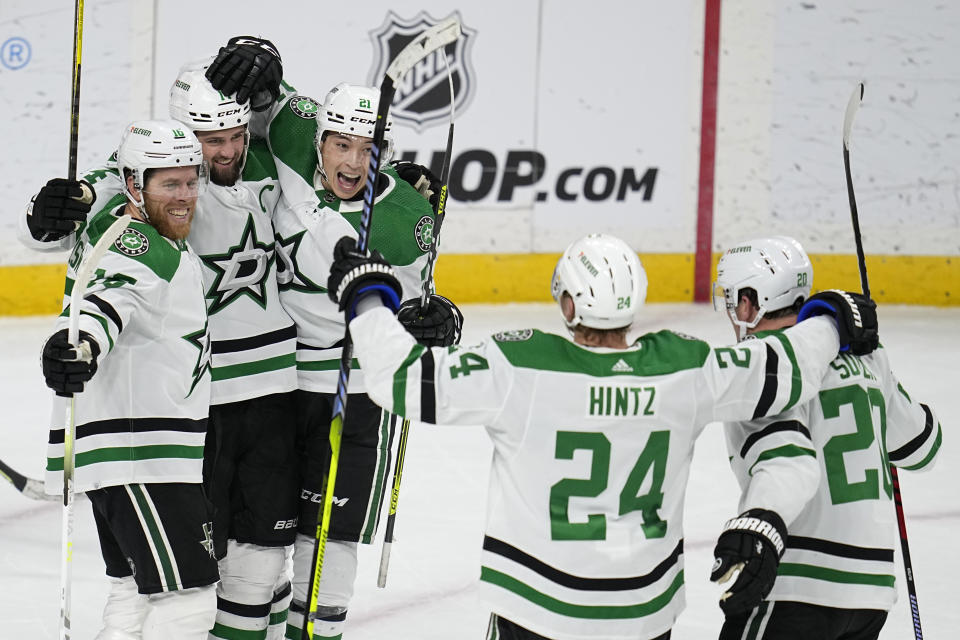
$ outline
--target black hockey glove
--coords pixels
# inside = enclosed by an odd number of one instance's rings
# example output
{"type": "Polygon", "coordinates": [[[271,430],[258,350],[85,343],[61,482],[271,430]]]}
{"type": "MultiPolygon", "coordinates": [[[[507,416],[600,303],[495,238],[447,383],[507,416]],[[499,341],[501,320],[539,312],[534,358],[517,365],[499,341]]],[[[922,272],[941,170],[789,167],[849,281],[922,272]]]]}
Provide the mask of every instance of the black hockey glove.
{"type": "Polygon", "coordinates": [[[798,322],[814,316],[826,314],[835,318],[839,335],[841,351],[848,351],[857,355],[867,355],[879,346],[877,313],[875,302],[859,293],[836,290],[827,290],[811,296],[803,305],[798,314],[798,322]]]}
{"type": "Polygon", "coordinates": [[[441,180],[426,167],[412,162],[396,160],[390,163],[401,178],[412,186],[427,199],[431,206],[436,209],[442,186],[441,180]]]}
{"type": "Polygon", "coordinates": [[[401,305],[396,318],[416,340],[420,344],[428,347],[439,346],[444,347],[459,343],[463,321],[463,315],[453,302],[442,296],[434,294],[429,297],[426,309],[422,310],[419,298],[407,300],[401,305]]]}
{"type": "Polygon", "coordinates": [[[775,580],[780,559],[784,552],[787,533],[785,523],[776,512],[760,509],[752,509],[727,522],[714,549],[715,558],[710,580],[724,585],[739,570],[739,576],[721,597],[719,605],[726,615],[734,615],[748,611],[758,605],[771,590],[775,580]]]}
{"type": "Polygon", "coordinates": [[[384,305],[396,312],[400,304],[402,288],[390,265],[377,250],[372,250],[368,256],[356,250],[357,240],[349,236],[344,236],[336,244],[334,250],[334,259],[327,282],[328,294],[332,301],[339,304],[340,310],[346,312],[348,323],[356,314],[356,304],[362,295],[369,293],[378,293],[384,305]]]}
{"type": "Polygon", "coordinates": [[[283,70],[280,56],[275,46],[268,40],[250,36],[238,36],[230,39],[225,47],[221,47],[218,54],[206,71],[206,77],[216,89],[226,94],[236,94],[235,100],[239,103],[243,103],[250,99],[250,106],[255,111],[264,111],[279,97],[283,70]]]}
{"type": "Polygon", "coordinates": [[[96,198],[95,189],[87,182],[57,178],[49,181],[33,198],[27,212],[27,225],[32,237],[36,240],[43,242],[56,241],[77,230],[86,219],[96,198]]]}
{"type": "Polygon", "coordinates": [[[50,337],[45,344],[42,353],[42,368],[47,386],[55,391],[59,396],[70,397],[75,393],[82,392],[85,383],[91,379],[97,370],[97,360],[100,353],[100,347],[90,334],[84,331],[79,332],[79,347],[73,347],[68,341],[68,329],[61,329],[50,337]]]}

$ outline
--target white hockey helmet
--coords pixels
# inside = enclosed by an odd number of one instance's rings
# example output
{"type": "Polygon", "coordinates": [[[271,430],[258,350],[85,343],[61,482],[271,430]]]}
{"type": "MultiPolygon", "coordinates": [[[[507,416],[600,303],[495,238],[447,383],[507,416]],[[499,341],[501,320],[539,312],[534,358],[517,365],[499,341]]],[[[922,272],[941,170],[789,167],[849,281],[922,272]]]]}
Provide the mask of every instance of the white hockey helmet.
{"type": "Polygon", "coordinates": [[[607,234],[590,234],[569,245],[555,267],[551,286],[553,298],[560,304],[564,291],[570,295],[574,304],[574,315],[572,320],[565,320],[569,329],[580,325],[596,329],[611,329],[628,327],[632,323],[645,301],[647,286],[646,274],[636,253],[623,240],[607,234]]]}
{"type": "Polygon", "coordinates": [[[742,242],[726,251],[719,261],[717,268],[717,278],[713,286],[714,308],[718,310],[725,308],[736,326],[741,340],[746,336],[746,331],[755,327],[765,314],[795,305],[798,300],[806,300],[810,295],[813,277],[812,265],[801,245],[793,238],[785,236],[775,236],[742,242]],[[753,321],[743,321],[736,318],[736,310],[743,289],[752,289],[756,292],[757,316],[753,321]]]}
{"type": "Polygon", "coordinates": [[[169,103],[170,117],[187,125],[194,131],[211,131],[228,129],[248,124],[252,115],[249,101],[242,104],[236,102],[234,95],[226,95],[215,89],[205,77],[205,72],[214,58],[209,58],[204,60],[188,63],[182,67],[170,90],[169,103]]]}
{"type": "Polygon", "coordinates": [[[143,199],[137,200],[128,188],[126,177],[128,172],[133,178],[134,186],[142,191],[146,182],[146,171],[152,169],[188,166],[197,166],[201,189],[205,185],[207,177],[206,165],[203,160],[202,147],[194,134],[181,123],[173,120],[141,120],[132,123],[126,127],[117,152],[117,167],[121,177],[123,193],[137,206],[146,219],[147,215],[143,199]]]}
{"type": "MultiPolygon", "coordinates": [[[[315,139],[315,145],[318,161],[314,188],[321,189],[319,178],[327,179],[323,166],[321,150],[324,134],[328,132],[335,132],[349,136],[373,138],[380,95],[379,89],[365,86],[340,83],[328,92],[320,109],[315,139]]],[[[391,134],[393,121],[388,112],[383,146],[380,156],[380,167],[387,166],[393,154],[393,142],[391,134]]]]}

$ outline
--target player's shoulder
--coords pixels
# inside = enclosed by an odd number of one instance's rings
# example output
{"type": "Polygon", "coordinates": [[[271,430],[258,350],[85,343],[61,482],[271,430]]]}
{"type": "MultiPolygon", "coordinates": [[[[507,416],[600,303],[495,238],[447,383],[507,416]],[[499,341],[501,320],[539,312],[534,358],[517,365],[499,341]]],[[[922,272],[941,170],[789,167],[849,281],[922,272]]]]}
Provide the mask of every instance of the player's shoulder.
{"type": "Polygon", "coordinates": [[[382,202],[397,214],[412,219],[418,219],[423,216],[433,217],[433,210],[428,200],[412,186],[400,177],[392,166],[388,165],[381,168],[381,172],[389,178],[390,184],[382,202]]]}
{"type": "Polygon", "coordinates": [[[639,348],[636,352],[638,357],[642,359],[643,368],[647,375],[658,375],[702,367],[711,352],[711,346],[705,341],[693,336],[674,330],[665,329],[640,335],[633,344],[639,348]]]}
{"type": "Polygon", "coordinates": [[[553,334],[534,329],[518,329],[502,331],[492,335],[488,343],[504,356],[509,363],[516,367],[525,368],[555,370],[563,367],[563,363],[569,359],[564,356],[567,345],[572,345],[569,340],[553,334]]]}
{"type": "MultiPolygon", "coordinates": [[[[161,236],[157,230],[146,222],[133,220],[109,249],[108,254],[129,261],[126,269],[152,274],[168,282],[172,279],[180,265],[183,254],[187,247],[185,241],[172,241],[161,236]]],[[[92,245],[97,242],[116,219],[125,199],[121,195],[110,200],[118,206],[104,208],[89,221],[84,231],[88,243],[92,245]]]]}
{"type": "Polygon", "coordinates": [[[92,185],[95,190],[102,187],[107,183],[121,184],[122,180],[116,162],[117,155],[115,151],[101,166],[91,169],[84,173],[81,179],[92,185]]]}
{"type": "Polygon", "coordinates": [[[294,128],[298,130],[308,129],[315,130],[317,126],[317,119],[320,109],[320,103],[312,97],[296,93],[289,95],[277,111],[270,124],[271,137],[278,127],[287,128],[294,128]]]}
{"type": "Polygon", "coordinates": [[[508,361],[517,367],[568,373],[578,373],[598,377],[621,376],[649,376],[670,374],[681,370],[701,367],[711,349],[705,342],[669,331],[646,334],[626,349],[591,349],[577,344],[564,337],[534,329],[501,332],[493,336],[492,340],[508,361]]]}

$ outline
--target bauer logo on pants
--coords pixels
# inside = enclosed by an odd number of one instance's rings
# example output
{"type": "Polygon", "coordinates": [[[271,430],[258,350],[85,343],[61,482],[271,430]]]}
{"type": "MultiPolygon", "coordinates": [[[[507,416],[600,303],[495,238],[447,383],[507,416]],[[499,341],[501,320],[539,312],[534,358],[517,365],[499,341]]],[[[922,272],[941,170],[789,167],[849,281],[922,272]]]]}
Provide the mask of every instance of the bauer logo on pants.
{"type": "MultiPolygon", "coordinates": [[[[442,51],[438,49],[406,73],[397,86],[391,110],[394,121],[414,127],[419,133],[428,127],[448,123],[450,109],[450,90],[442,51]]],[[[398,53],[419,34],[441,21],[422,11],[411,19],[402,18],[389,11],[382,25],[369,33],[375,48],[372,68],[368,78],[368,85],[379,87],[388,66],[398,53]]],[[[476,31],[468,28],[461,19],[462,34],[459,39],[443,48],[452,77],[454,90],[454,107],[458,114],[467,107],[475,91],[475,76],[469,56],[476,31]]],[[[459,12],[453,13],[459,19],[459,12]]]]}
{"type": "Polygon", "coordinates": [[[144,234],[137,230],[128,228],[123,233],[115,242],[114,245],[120,253],[130,256],[138,256],[146,253],[149,248],[149,240],[144,234]]]}

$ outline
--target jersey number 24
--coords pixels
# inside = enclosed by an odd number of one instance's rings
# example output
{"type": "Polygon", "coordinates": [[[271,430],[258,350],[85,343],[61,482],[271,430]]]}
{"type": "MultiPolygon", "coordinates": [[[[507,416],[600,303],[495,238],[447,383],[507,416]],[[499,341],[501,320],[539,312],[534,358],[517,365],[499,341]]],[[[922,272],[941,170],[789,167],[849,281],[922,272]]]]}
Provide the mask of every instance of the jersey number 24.
{"type": "MultiPolygon", "coordinates": [[[[604,540],[606,536],[606,517],[603,513],[589,514],[585,522],[569,522],[569,500],[573,497],[597,497],[608,488],[609,469],[611,456],[611,443],[603,433],[593,432],[557,431],[555,459],[571,460],[576,449],[591,451],[591,470],[589,479],[565,478],[551,486],[550,497],[551,539],[556,540],[604,540]]],[[[650,435],[619,494],[619,516],[640,510],[642,518],[642,530],[647,538],[663,538],[668,525],[657,513],[663,502],[662,490],[669,448],[669,431],[654,431],[650,435]],[[652,474],[649,491],[638,496],[648,474],[652,474]]]]}

